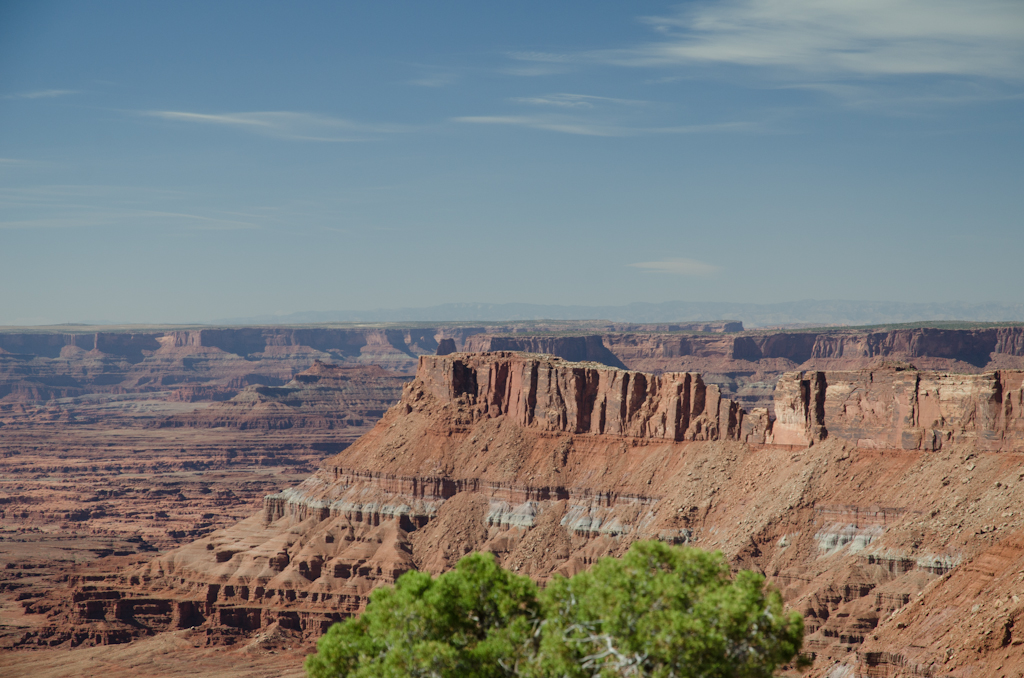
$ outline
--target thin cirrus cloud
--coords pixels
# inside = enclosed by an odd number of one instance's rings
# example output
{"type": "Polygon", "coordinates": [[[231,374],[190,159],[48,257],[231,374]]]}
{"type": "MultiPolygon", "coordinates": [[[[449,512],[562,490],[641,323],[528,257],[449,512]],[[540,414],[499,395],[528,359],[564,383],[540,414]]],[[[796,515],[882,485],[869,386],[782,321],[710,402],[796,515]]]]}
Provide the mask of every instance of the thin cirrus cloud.
{"type": "Polygon", "coordinates": [[[182,211],[178,206],[189,202],[189,196],[178,191],[126,186],[80,185],[43,185],[17,188],[0,188],[0,211],[7,217],[0,220],[0,230],[29,229],[61,229],[97,227],[148,228],[178,228],[186,230],[232,230],[261,228],[260,222],[251,215],[212,210],[205,214],[197,210],[182,211]],[[155,203],[165,203],[166,209],[147,207],[155,203]]]}
{"type": "Polygon", "coordinates": [[[564,108],[590,109],[603,104],[615,104],[633,106],[643,106],[650,103],[646,101],[623,99],[599,96],[567,93],[557,93],[533,97],[515,97],[510,100],[517,103],[564,108]]]}
{"type": "Polygon", "coordinates": [[[629,264],[629,266],[650,272],[686,276],[708,276],[717,272],[719,268],[711,264],[688,258],[668,258],[657,261],[641,262],[629,264]]]}
{"type": "Polygon", "coordinates": [[[539,130],[585,136],[606,137],[624,137],[654,134],[692,134],[724,132],[751,131],[757,129],[758,124],[749,122],[729,122],[705,124],[650,127],[594,123],[566,117],[550,116],[535,116],[498,115],[494,116],[465,116],[453,118],[454,122],[475,124],[515,126],[539,130]]]}
{"type": "Polygon", "coordinates": [[[185,213],[162,212],[149,210],[139,211],[116,211],[49,216],[25,219],[0,220],[0,230],[29,229],[58,229],[100,227],[136,227],[141,223],[151,227],[179,226],[186,229],[214,231],[252,229],[258,228],[256,224],[230,219],[220,219],[185,213]]]}
{"type": "Polygon", "coordinates": [[[659,124],[658,119],[664,120],[665,107],[650,101],[564,92],[526,97],[516,97],[508,99],[512,103],[530,107],[541,112],[528,114],[509,114],[455,117],[451,121],[470,124],[515,126],[545,131],[596,137],[626,137],[655,134],[689,134],[749,130],[756,128],[757,124],[747,122],[725,121],[707,124],[671,125],[659,124]]]}
{"type": "Polygon", "coordinates": [[[225,127],[281,139],[326,142],[351,142],[372,140],[377,135],[406,131],[405,127],[397,125],[376,125],[360,123],[340,118],[299,112],[282,111],[260,112],[246,112],[215,114],[165,110],[142,111],[147,116],[177,122],[225,127]]]}
{"type": "Polygon", "coordinates": [[[827,78],[927,75],[988,78],[1012,81],[1024,80],[1024,14],[1019,0],[829,0],[732,0],[689,7],[672,16],[648,17],[643,19],[660,37],[650,42],[625,49],[595,51],[578,54],[515,53],[509,56],[521,62],[564,64],[604,63],[617,65],[658,67],[721,64],[774,69],[781,74],[827,78]]]}
{"type": "Polygon", "coordinates": [[[71,90],[51,89],[49,90],[42,90],[4,95],[2,99],[14,100],[18,99],[27,100],[53,98],[81,93],[79,90],[71,90]]]}
{"type": "Polygon", "coordinates": [[[453,118],[455,122],[475,124],[517,126],[540,130],[565,133],[577,135],[611,137],[629,135],[629,130],[624,128],[542,116],[508,116],[464,116],[453,118]]]}
{"type": "Polygon", "coordinates": [[[454,84],[459,79],[457,75],[452,73],[439,72],[441,73],[434,73],[422,76],[409,81],[410,84],[422,87],[435,88],[445,87],[454,84]]]}

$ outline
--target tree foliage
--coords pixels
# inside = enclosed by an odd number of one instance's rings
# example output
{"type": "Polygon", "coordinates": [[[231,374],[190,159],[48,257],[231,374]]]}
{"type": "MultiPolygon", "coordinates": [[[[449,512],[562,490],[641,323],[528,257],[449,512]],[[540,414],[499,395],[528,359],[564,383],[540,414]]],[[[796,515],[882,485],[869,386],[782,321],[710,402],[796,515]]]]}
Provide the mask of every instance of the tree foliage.
{"type": "Polygon", "coordinates": [[[346,677],[425,678],[490,677],[565,678],[635,676],[686,678],[765,678],[798,654],[803,636],[803,620],[796,612],[785,614],[779,594],[765,589],[763,575],[743,570],[733,578],[722,554],[669,546],[657,542],[636,542],[622,559],[604,558],[591,569],[568,579],[558,576],[541,592],[530,579],[501,569],[490,554],[477,553],[463,558],[455,569],[434,579],[421,572],[408,572],[394,586],[376,590],[362,616],[333,625],[318,643],[318,653],[307,658],[306,669],[311,678],[346,677]]]}
{"type": "Polygon", "coordinates": [[[506,668],[525,649],[524,640],[530,637],[532,621],[541,617],[536,585],[530,580],[500,568],[490,554],[475,553],[460,560],[455,569],[434,579],[428,574],[412,571],[401,576],[394,587],[384,587],[373,592],[362,616],[333,625],[318,643],[318,653],[307,658],[306,670],[314,678],[333,676],[402,678],[424,676],[478,676],[485,678],[512,675],[506,668]]]}

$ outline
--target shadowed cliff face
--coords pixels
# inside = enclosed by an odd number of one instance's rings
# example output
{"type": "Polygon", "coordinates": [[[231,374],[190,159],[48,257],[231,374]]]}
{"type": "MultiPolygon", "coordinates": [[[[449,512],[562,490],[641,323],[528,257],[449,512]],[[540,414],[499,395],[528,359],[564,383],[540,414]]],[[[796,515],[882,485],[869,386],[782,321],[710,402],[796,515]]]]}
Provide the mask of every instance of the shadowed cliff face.
{"type": "Polygon", "coordinates": [[[1005,650],[1024,642],[1017,618],[1023,614],[1024,522],[1024,459],[1018,439],[1021,372],[962,377],[894,369],[847,373],[796,373],[784,379],[776,395],[780,419],[763,430],[743,429],[748,418],[694,374],[649,375],[541,356],[502,353],[421,357],[418,374],[375,428],[296,487],[266,497],[263,512],[119,576],[80,584],[39,639],[61,640],[74,629],[92,641],[114,641],[153,631],[193,627],[213,641],[232,642],[271,625],[312,640],[333,621],[362,609],[369,591],[413,568],[439,573],[473,550],[492,551],[504,566],[540,580],[581,571],[603,555],[619,555],[636,539],[656,539],[723,550],[736,566],[763,571],[807,621],[807,649],[817,657],[811,675],[933,675],[938,665],[951,675],[993,675],[1009,666],[1005,650]],[[938,449],[903,445],[907,429],[935,428],[938,421],[954,432],[938,449]],[[784,432],[804,437],[775,445],[784,432]],[[889,436],[894,421],[905,428],[889,436]]]}
{"type": "Polygon", "coordinates": [[[488,354],[462,354],[421,357],[416,383],[439,399],[458,403],[469,425],[483,418],[508,416],[520,427],[581,434],[608,434],[677,441],[719,440],[807,446],[833,435],[865,448],[938,450],[945,444],[963,442],[984,450],[1024,451],[1024,372],[1002,370],[974,375],[923,372],[894,367],[853,372],[793,372],[782,375],[773,394],[775,421],[761,408],[748,413],[695,373],[668,373],[656,375],[612,369],[596,364],[568,363],[545,356],[499,352],[488,354]]]}
{"type": "Polygon", "coordinates": [[[520,427],[570,433],[624,435],[643,439],[686,440],[739,440],[762,443],[768,424],[767,412],[762,409],[749,416],[733,402],[722,397],[716,385],[706,385],[697,373],[654,375],[608,368],[599,364],[569,363],[547,356],[498,352],[487,354],[464,354],[421,358],[416,382],[437,398],[460,403],[472,423],[481,419],[508,416],[520,427]]]}
{"type": "Polygon", "coordinates": [[[467,339],[463,351],[468,352],[481,352],[514,351],[552,355],[576,362],[589,361],[623,369],[628,368],[605,344],[602,335],[566,336],[538,337],[534,336],[516,337],[484,335],[475,335],[467,339]]]}

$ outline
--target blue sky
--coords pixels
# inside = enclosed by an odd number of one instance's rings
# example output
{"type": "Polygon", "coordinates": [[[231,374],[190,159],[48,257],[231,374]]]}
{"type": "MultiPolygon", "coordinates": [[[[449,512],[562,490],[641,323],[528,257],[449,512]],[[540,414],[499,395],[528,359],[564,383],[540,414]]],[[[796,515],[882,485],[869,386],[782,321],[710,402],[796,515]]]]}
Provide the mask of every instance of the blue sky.
{"type": "Polygon", "coordinates": [[[1021,303],[1024,224],[1024,4],[1017,0],[747,0],[677,3],[647,2],[21,2],[6,0],[0,14],[0,324],[68,322],[185,322],[312,310],[412,307],[454,302],[583,304],[604,305],[675,300],[768,303],[806,298],[1021,303]]]}

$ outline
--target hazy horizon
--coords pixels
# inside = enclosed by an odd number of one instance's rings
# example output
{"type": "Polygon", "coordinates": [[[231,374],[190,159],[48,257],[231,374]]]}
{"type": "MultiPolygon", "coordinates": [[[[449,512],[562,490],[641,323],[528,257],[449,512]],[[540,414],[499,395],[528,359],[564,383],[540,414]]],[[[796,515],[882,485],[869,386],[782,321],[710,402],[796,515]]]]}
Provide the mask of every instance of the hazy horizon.
{"type": "Polygon", "coordinates": [[[367,324],[480,323],[491,324],[527,322],[599,322],[651,324],[739,321],[748,329],[772,327],[831,326],[862,326],[922,323],[979,323],[1024,323],[1024,305],[942,303],[934,304],[806,299],[800,301],[769,304],[664,302],[660,303],[639,302],[618,306],[461,303],[412,308],[312,311],[301,311],[288,314],[221,318],[181,323],[158,322],[135,323],[110,319],[89,319],[79,322],[20,324],[0,324],[0,328],[109,327],[299,326],[343,324],[367,324]]]}

